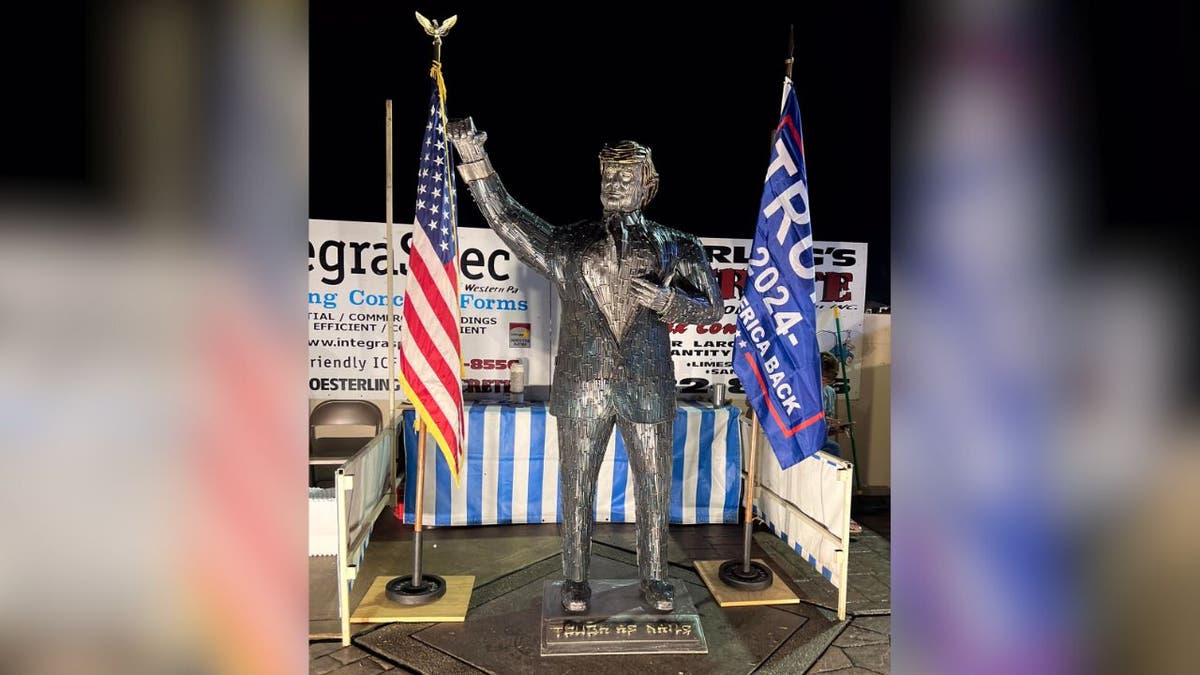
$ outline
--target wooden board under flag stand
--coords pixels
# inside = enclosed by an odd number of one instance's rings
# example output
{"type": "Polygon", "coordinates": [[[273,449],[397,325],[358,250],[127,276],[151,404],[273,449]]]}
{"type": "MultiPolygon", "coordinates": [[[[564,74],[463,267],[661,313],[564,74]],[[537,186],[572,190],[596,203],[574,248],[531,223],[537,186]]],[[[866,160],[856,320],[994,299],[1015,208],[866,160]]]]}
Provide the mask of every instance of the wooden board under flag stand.
{"type": "Polygon", "coordinates": [[[475,582],[475,576],[445,576],[446,592],[444,596],[433,602],[422,605],[403,605],[389,600],[386,595],[386,585],[395,575],[376,577],[351,617],[351,623],[430,622],[464,622],[475,582]]]}
{"type": "MultiPolygon", "coordinates": [[[[780,578],[778,574],[774,574],[771,586],[761,591],[745,591],[730,587],[719,579],[719,569],[725,560],[711,560],[707,561],[694,561],[694,567],[720,607],[789,604],[799,604],[799,598],[780,578]]],[[[759,563],[766,564],[762,559],[754,559],[759,563]]]]}

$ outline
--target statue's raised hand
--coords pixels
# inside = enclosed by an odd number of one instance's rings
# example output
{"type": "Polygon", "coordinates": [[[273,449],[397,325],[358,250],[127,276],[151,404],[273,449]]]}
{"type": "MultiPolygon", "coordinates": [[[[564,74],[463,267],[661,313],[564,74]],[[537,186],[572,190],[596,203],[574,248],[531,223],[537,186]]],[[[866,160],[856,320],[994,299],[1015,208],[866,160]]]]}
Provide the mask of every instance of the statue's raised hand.
{"type": "Polygon", "coordinates": [[[464,119],[452,120],[447,126],[447,131],[450,139],[457,151],[462,162],[466,163],[478,161],[484,159],[486,155],[484,144],[487,139],[487,134],[475,128],[472,118],[468,117],[464,119]]]}

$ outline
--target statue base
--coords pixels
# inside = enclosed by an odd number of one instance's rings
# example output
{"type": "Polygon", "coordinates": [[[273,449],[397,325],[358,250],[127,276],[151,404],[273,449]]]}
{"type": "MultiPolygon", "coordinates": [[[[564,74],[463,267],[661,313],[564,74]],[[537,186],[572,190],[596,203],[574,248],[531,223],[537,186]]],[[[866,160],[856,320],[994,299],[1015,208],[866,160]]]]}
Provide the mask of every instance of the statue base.
{"type": "Polygon", "coordinates": [[[562,609],[560,593],[563,580],[544,582],[540,648],[541,656],[601,654],[707,654],[708,650],[701,623],[686,582],[676,579],[670,579],[675,591],[675,609],[668,612],[655,611],[642,604],[639,579],[594,579],[589,581],[592,591],[590,607],[586,612],[572,613],[562,609]]]}

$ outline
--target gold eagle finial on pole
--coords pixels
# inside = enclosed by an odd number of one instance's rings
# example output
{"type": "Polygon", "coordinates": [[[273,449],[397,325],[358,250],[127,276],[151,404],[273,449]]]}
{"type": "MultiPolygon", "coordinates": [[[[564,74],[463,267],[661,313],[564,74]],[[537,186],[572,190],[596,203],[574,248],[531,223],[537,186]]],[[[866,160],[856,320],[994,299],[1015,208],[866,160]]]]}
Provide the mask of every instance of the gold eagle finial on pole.
{"type": "Polygon", "coordinates": [[[442,39],[457,22],[457,15],[453,15],[440,24],[438,20],[430,20],[419,13],[415,12],[416,18],[427,34],[434,38],[434,44],[436,52],[436,60],[440,62],[440,51],[442,39]]]}

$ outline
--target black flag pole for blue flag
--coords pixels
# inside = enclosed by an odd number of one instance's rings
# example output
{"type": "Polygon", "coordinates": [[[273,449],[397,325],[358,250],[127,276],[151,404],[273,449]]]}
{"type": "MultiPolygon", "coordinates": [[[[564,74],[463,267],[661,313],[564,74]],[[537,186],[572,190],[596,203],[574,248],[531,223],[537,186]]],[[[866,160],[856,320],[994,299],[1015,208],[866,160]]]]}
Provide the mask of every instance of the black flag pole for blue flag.
{"type": "Polygon", "coordinates": [[[794,59],[794,25],[789,24],[788,56],[785,60],[785,77],[788,79],[792,79],[792,70],[794,59]]]}
{"type": "Polygon", "coordinates": [[[744,507],[743,554],[741,558],[727,560],[719,566],[718,576],[723,583],[733,588],[744,591],[760,591],[769,588],[773,581],[773,574],[769,567],[757,561],[752,561],[750,557],[753,527],[753,504],[757,453],[758,421],[753,413],[753,408],[748,408],[747,415],[751,427],[750,446],[747,461],[747,468],[745,485],[746,489],[744,507]]]}
{"type": "MultiPolygon", "coordinates": [[[[743,553],[741,559],[726,560],[720,567],[718,575],[722,582],[733,588],[746,591],[760,591],[769,588],[773,582],[773,574],[769,567],[751,559],[753,524],[753,507],[757,461],[758,420],[754,414],[754,407],[748,407],[747,415],[751,428],[750,445],[748,454],[745,487],[746,492],[744,510],[743,537],[743,553]]],[[[785,78],[791,80],[794,57],[794,27],[789,25],[788,53],[785,62],[785,78]]]]}

